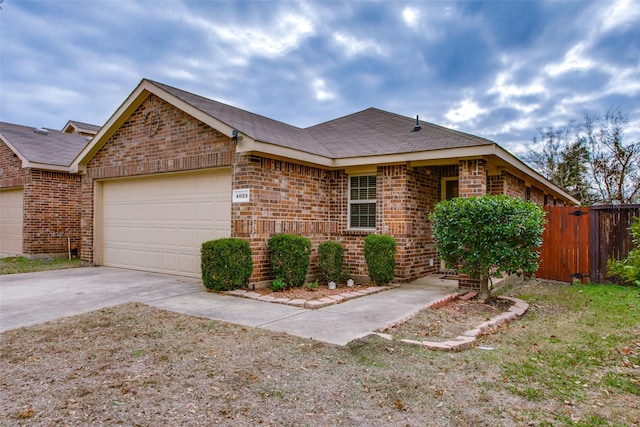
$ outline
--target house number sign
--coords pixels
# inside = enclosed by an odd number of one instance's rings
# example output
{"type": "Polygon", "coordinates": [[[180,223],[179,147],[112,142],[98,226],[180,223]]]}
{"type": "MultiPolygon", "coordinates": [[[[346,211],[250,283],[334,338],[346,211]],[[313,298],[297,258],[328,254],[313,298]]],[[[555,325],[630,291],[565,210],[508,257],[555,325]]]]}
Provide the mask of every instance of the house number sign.
{"type": "Polygon", "coordinates": [[[233,190],[232,201],[233,203],[237,203],[250,202],[250,189],[235,189],[237,190],[233,190]]]}

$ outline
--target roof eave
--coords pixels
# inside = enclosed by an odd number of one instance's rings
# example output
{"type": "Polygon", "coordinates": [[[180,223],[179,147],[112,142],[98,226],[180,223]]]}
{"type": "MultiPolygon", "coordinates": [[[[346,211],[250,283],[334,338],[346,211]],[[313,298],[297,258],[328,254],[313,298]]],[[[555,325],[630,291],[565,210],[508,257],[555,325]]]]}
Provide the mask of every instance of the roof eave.
{"type": "Polygon", "coordinates": [[[23,162],[22,167],[26,169],[33,169],[50,171],[70,173],[70,166],[56,165],[34,162],[23,162]]]}

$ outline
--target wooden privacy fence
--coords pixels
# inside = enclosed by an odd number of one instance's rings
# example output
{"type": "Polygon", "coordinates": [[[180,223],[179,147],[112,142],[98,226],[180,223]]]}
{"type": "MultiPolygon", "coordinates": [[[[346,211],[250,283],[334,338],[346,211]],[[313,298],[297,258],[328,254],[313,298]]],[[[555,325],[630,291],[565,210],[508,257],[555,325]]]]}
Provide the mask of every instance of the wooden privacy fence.
{"type": "Polygon", "coordinates": [[[634,217],[640,216],[640,205],[602,205],[589,207],[545,206],[547,223],[543,235],[543,244],[541,250],[541,263],[535,277],[566,282],[570,282],[576,279],[587,279],[595,283],[605,282],[609,279],[607,275],[607,260],[626,258],[633,245],[630,227],[634,217]]]}

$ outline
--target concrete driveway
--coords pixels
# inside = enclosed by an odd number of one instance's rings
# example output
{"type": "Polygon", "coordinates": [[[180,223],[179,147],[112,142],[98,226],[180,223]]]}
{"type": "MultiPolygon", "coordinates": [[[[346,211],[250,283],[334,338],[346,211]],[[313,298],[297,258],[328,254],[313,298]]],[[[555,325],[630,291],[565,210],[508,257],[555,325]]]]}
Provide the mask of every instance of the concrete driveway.
{"type": "Polygon", "coordinates": [[[131,302],[139,302],[162,309],[254,327],[263,328],[340,345],[344,345],[353,340],[367,335],[379,328],[400,320],[435,301],[455,292],[455,282],[449,281],[434,284],[420,281],[376,294],[315,310],[306,309],[207,292],[199,279],[195,279],[105,267],[87,267],[82,268],[0,276],[0,332],[84,313],[106,307],[131,302]]]}

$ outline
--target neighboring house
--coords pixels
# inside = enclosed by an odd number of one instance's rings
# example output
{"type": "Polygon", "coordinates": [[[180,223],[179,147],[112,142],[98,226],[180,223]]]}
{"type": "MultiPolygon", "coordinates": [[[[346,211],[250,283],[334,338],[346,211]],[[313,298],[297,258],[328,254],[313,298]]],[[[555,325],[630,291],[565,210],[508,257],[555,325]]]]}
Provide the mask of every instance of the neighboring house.
{"type": "Polygon", "coordinates": [[[541,204],[579,204],[575,200],[492,141],[373,108],[304,129],[302,129],[146,79],[142,81],[74,161],[71,170],[82,174],[82,260],[95,264],[199,277],[200,273],[199,255],[202,242],[231,235],[251,242],[254,263],[253,284],[271,280],[266,241],[275,233],[292,233],[309,237],[313,241],[312,274],[316,271],[318,243],[332,239],[343,244],[352,277],[366,277],[367,271],[363,256],[363,238],[370,233],[391,234],[397,241],[396,279],[404,282],[436,271],[440,263],[431,238],[431,225],[428,215],[442,198],[504,193],[533,200],[541,204]]]}
{"type": "Polygon", "coordinates": [[[66,133],[76,134],[80,135],[93,137],[99,130],[100,126],[95,125],[77,121],[69,120],[65,126],[63,127],[62,131],[66,133]]]}
{"type": "MultiPolygon", "coordinates": [[[[0,255],[23,255],[29,257],[43,257],[61,254],[67,254],[70,248],[80,248],[80,225],[81,211],[80,202],[81,176],[68,173],[71,162],[89,142],[90,136],[51,129],[42,129],[0,122],[0,255]]],[[[86,124],[97,131],[98,127],[86,124]]]]}

